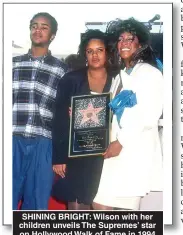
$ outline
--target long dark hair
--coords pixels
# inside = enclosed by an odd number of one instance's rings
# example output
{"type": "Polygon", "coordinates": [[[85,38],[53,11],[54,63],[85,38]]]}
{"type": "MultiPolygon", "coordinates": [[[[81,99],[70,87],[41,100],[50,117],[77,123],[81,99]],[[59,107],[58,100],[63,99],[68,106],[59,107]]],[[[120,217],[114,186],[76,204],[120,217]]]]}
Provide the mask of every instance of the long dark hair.
{"type": "Polygon", "coordinates": [[[98,39],[102,41],[103,41],[106,51],[107,53],[108,51],[108,39],[106,34],[99,30],[95,29],[91,29],[87,30],[83,35],[82,33],[81,40],[78,50],[78,54],[81,58],[86,59],[86,48],[90,40],[94,39],[98,39]]]}
{"type": "Polygon", "coordinates": [[[113,59],[114,55],[111,53],[110,46],[109,44],[111,40],[110,39],[110,35],[101,31],[97,29],[88,29],[81,37],[81,41],[78,50],[78,55],[81,61],[85,60],[86,62],[86,48],[90,40],[94,39],[98,39],[102,41],[103,41],[105,48],[107,57],[107,61],[106,66],[107,72],[108,72],[113,75],[116,76],[117,73],[119,73],[119,68],[113,63],[113,59]]]}
{"type": "MultiPolygon", "coordinates": [[[[131,59],[132,64],[134,65],[140,61],[146,63],[148,63],[157,68],[156,57],[155,53],[150,45],[150,33],[147,27],[142,23],[138,21],[133,18],[130,18],[126,20],[117,19],[108,23],[106,30],[106,32],[109,36],[111,40],[110,41],[110,49],[114,55],[113,63],[118,64],[119,59],[119,55],[117,49],[118,38],[122,33],[127,32],[131,33],[133,36],[137,36],[138,39],[141,46],[141,48],[137,49],[135,53],[133,55],[131,59]]],[[[121,68],[125,67],[123,60],[121,65],[120,63],[121,68]]]]}

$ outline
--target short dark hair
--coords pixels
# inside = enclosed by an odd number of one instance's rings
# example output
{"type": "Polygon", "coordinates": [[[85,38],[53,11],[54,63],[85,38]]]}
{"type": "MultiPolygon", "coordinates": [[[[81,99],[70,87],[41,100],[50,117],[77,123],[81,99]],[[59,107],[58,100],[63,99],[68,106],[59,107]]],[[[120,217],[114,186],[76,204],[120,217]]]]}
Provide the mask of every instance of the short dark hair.
{"type": "Polygon", "coordinates": [[[75,70],[86,67],[86,63],[85,60],[81,60],[81,58],[76,54],[71,54],[67,56],[64,61],[68,66],[69,71],[75,70]]]}
{"type": "Polygon", "coordinates": [[[56,33],[58,28],[58,24],[55,18],[48,13],[44,12],[40,12],[36,14],[35,14],[31,20],[30,21],[30,25],[29,27],[30,29],[34,19],[38,17],[43,17],[47,18],[50,22],[51,26],[51,30],[52,34],[56,35],[56,33]]]}
{"type": "Polygon", "coordinates": [[[107,52],[108,48],[108,40],[107,35],[103,32],[97,29],[91,29],[87,30],[83,35],[82,33],[80,45],[79,46],[78,53],[81,58],[86,58],[86,52],[85,54],[86,48],[90,40],[94,39],[98,39],[104,42],[104,44],[107,52]]]}

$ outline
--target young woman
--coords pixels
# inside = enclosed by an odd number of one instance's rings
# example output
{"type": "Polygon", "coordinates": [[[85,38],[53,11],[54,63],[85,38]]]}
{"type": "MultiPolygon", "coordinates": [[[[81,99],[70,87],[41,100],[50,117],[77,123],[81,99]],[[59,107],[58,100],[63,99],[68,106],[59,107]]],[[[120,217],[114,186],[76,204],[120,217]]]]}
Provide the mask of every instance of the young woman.
{"type": "Polygon", "coordinates": [[[136,98],[136,102],[129,107],[125,107],[121,117],[113,115],[112,132],[112,141],[104,155],[104,163],[98,191],[93,203],[94,209],[112,209],[115,207],[130,210],[138,210],[141,198],[152,191],[157,191],[162,190],[162,158],[158,130],[158,121],[162,113],[163,99],[163,80],[162,73],[156,67],[156,58],[149,44],[149,30],[141,23],[132,18],[126,20],[118,20],[113,23],[113,32],[116,39],[116,46],[120,61],[123,68],[118,76],[114,79],[111,91],[117,90],[120,86],[121,91],[117,97],[122,97],[123,91],[132,92],[136,98]]]}
{"type": "Polygon", "coordinates": [[[59,86],[56,101],[56,109],[53,122],[53,168],[56,174],[60,175],[61,177],[53,186],[52,196],[59,200],[68,202],[68,209],[77,210],[86,209],[90,209],[90,205],[96,195],[99,183],[104,159],[103,156],[98,156],[82,157],[75,159],[68,159],[69,122],[69,108],[71,105],[71,97],[78,95],[87,95],[93,93],[109,92],[111,86],[112,76],[113,76],[109,71],[107,51],[107,38],[104,33],[98,30],[89,30],[82,36],[78,54],[86,59],[86,68],[68,73],[64,77],[59,86]]]}

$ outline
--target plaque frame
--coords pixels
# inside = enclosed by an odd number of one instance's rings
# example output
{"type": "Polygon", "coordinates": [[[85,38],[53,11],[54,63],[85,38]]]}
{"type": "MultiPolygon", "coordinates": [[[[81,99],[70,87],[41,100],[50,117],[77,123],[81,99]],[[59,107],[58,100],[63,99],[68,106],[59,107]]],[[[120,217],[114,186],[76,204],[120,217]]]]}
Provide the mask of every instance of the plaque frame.
{"type": "MultiPolygon", "coordinates": [[[[69,142],[68,157],[71,158],[83,157],[92,156],[99,156],[103,154],[106,150],[110,142],[111,138],[111,124],[112,126],[111,119],[111,110],[108,104],[111,100],[112,95],[109,91],[108,93],[94,94],[89,95],[73,96],[71,98],[71,110],[70,123],[69,138],[69,142]],[[82,101],[88,103],[92,103],[94,109],[95,108],[100,108],[100,105],[99,107],[94,104],[95,103],[90,101],[92,100],[93,101],[98,98],[102,99],[106,106],[102,106],[105,111],[103,117],[104,115],[105,120],[104,122],[105,124],[98,127],[84,127],[78,128],[78,129],[74,127],[76,119],[75,117],[77,112],[79,112],[78,108],[76,108],[77,104],[78,101],[82,101]],[[88,143],[87,140],[81,140],[89,135],[91,139],[96,138],[97,139],[91,140],[100,143],[95,145],[98,147],[88,147],[86,143],[86,145],[81,145],[77,144],[80,140],[80,143],[84,142],[88,143]],[[79,140],[76,138],[82,136],[79,140]],[[87,146],[86,149],[82,149],[85,148],[82,146],[87,146]],[[80,150],[77,149],[80,148],[80,150]]],[[[101,115],[99,110],[97,117],[101,115]]],[[[88,119],[88,121],[85,121],[86,123],[92,120],[88,119]]],[[[85,106],[84,110],[88,109],[85,106]]],[[[83,118],[82,114],[81,113],[81,118],[83,118]]],[[[88,141],[90,140],[88,136],[88,141]]]]}

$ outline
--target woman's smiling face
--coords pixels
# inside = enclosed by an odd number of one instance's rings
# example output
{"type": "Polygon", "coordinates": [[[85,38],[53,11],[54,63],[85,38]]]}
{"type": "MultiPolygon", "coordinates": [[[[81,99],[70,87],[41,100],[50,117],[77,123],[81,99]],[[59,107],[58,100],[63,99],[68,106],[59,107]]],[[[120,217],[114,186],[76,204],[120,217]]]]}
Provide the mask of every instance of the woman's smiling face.
{"type": "Polygon", "coordinates": [[[130,60],[132,56],[136,51],[136,50],[140,48],[141,46],[137,37],[138,36],[132,35],[132,34],[128,32],[123,32],[125,33],[120,34],[118,41],[117,48],[118,46],[118,51],[121,58],[125,60],[130,60]]]}

